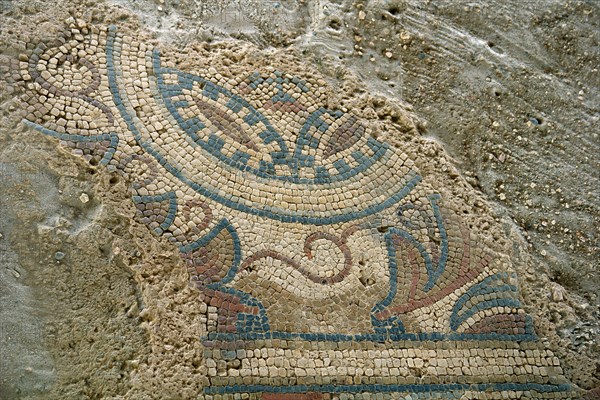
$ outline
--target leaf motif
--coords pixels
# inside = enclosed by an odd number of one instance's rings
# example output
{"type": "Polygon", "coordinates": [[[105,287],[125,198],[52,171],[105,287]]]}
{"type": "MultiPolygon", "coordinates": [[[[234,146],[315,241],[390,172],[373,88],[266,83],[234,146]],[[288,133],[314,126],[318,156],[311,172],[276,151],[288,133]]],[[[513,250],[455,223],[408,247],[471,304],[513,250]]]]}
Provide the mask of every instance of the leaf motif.
{"type": "Polygon", "coordinates": [[[358,142],[365,132],[364,126],[358,122],[356,117],[352,116],[339,127],[338,127],[325,146],[324,154],[324,158],[327,158],[351,147],[358,142]]]}

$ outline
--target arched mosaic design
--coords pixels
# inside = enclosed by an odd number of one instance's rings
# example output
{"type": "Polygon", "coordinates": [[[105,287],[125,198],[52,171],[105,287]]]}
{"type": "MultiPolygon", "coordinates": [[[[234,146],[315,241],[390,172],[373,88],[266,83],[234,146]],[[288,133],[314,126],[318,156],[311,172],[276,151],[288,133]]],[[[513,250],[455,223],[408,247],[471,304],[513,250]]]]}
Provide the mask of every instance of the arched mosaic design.
{"type": "Polygon", "coordinates": [[[556,358],[537,341],[532,322],[519,301],[517,279],[461,216],[460,206],[427,183],[405,152],[378,139],[371,125],[351,112],[323,106],[317,78],[293,76],[282,71],[249,71],[226,79],[217,71],[183,71],[156,50],[111,28],[92,27],[88,32],[72,31],[52,44],[39,44],[22,67],[22,76],[29,84],[30,114],[23,123],[58,140],[73,152],[125,175],[131,183],[137,219],[178,247],[192,284],[203,296],[206,329],[202,337],[210,384],[200,396],[248,394],[253,398],[326,399],[331,393],[348,397],[380,393],[392,398],[413,394],[417,398],[564,398],[569,392],[556,358]]]}

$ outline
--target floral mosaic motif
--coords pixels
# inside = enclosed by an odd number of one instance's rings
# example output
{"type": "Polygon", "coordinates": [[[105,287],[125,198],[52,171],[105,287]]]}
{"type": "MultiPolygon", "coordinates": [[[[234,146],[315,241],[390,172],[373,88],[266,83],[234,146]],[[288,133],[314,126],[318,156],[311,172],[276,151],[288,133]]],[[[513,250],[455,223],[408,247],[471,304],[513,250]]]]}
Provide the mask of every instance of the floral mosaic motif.
{"type": "Polygon", "coordinates": [[[322,398],[322,393],[390,393],[391,399],[399,393],[454,394],[519,391],[555,396],[569,388],[541,373],[535,377],[523,366],[529,362],[559,365],[545,349],[510,372],[491,362],[489,373],[499,378],[483,382],[476,376],[488,374],[459,362],[470,349],[482,349],[481,340],[490,342],[493,360],[536,340],[531,321],[519,302],[516,280],[477,238],[454,205],[425,182],[406,153],[374,138],[371,126],[352,113],[322,107],[315,93],[319,85],[312,77],[297,77],[278,71],[248,71],[246,75],[226,78],[217,72],[180,70],[157,50],[118,34],[116,28],[72,29],[54,43],[38,45],[21,68],[30,91],[23,99],[29,103],[26,125],[59,140],[64,147],[88,160],[124,175],[131,183],[137,220],[178,247],[192,286],[201,292],[205,329],[200,339],[206,347],[211,382],[204,396],[250,393],[255,398],[322,398]],[[417,384],[408,376],[426,360],[417,348],[425,344],[438,352],[438,342],[451,349],[439,368],[430,373],[440,384],[417,384]],[[328,358],[361,364],[360,373],[336,366],[325,375],[313,349],[323,350],[328,358]],[[275,362],[281,351],[309,367],[276,367],[275,362]],[[265,350],[249,377],[243,379],[235,366],[250,362],[265,350]],[[351,344],[354,353],[340,353],[345,342],[351,344]],[[376,354],[359,353],[366,342],[376,354]],[[369,367],[379,357],[390,365],[369,367]],[[308,343],[308,347],[290,352],[298,343],[308,343]]]}

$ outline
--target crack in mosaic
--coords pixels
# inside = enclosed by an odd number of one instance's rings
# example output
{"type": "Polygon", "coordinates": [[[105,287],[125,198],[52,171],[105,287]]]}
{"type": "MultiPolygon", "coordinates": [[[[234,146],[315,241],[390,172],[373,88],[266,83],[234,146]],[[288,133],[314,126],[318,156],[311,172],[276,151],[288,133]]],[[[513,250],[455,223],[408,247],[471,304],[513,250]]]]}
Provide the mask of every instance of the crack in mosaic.
{"type": "Polygon", "coordinates": [[[275,394],[315,400],[333,392],[351,398],[367,393],[413,394],[427,398],[520,398],[566,398],[569,391],[557,359],[538,340],[519,300],[516,274],[506,272],[508,266],[478,239],[477,231],[464,220],[456,200],[446,198],[426,182],[403,150],[376,139],[371,125],[351,112],[323,107],[317,95],[322,84],[316,76],[299,77],[267,69],[225,76],[208,67],[199,74],[182,71],[158,51],[133,38],[122,38],[114,26],[104,30],[93,26],[86,32],[71,30],[53,44],[40,43],[22,66],[22,75],[29,85],[27,126],[55,138],[74,153],[124,175],[131,183],[137,219],[178,247],[192,286],[202,294],[203,334],[208,383],[203,398],[247,393],[251,398],[266,399],[275,394]]]}

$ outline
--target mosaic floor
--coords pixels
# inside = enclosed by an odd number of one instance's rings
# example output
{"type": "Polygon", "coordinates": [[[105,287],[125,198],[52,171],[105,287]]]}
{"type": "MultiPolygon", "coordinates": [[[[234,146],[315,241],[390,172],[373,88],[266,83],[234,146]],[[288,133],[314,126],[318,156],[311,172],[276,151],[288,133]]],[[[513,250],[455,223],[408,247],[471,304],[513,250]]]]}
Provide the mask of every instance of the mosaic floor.
{"type": "Polygon", "coordinates": [[[193,286],[202,294],[205,331],[201,338],[210,386],[198,395],[203,398],[300,399],[437,398],[570,398],[570,387],[565,380],[557,358],[537,340],[531,320],[520,305],[516,274],[510,273],[505,260],[478,239],[478,232],[464,220],[462,205],[426,182],[405,152],[380,140],[369,123],[350,112],[325,107],[327,90],[324,80],[309,74],[301,78],[273,68],[256,69],[244,60],[227,69],[235,55],[222,51],[223,64],[185,71],[157,49],[119,33],[116,27],[73,27],[53,43],[39,43],[28,57],[21,57],[22,77],[28,82],[26,126],[57,139],[74,154],[128,177],[139,221],[177,245],[193,286]]]}

